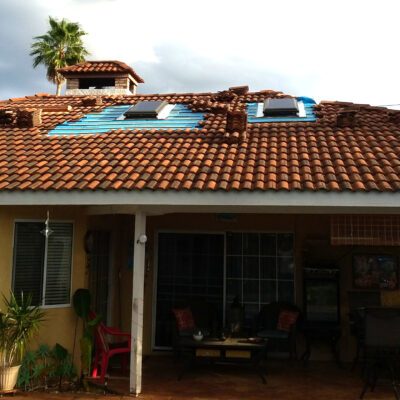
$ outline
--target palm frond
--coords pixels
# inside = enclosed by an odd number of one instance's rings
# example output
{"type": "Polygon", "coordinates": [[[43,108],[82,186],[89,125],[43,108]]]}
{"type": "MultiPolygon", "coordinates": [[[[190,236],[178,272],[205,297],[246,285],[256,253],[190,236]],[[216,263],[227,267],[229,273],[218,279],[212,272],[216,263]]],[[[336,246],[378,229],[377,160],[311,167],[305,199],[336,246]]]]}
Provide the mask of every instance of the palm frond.
{"type": "Polygon", "coordinates": [[[30,54],[33,58],[33,67],[35,68],[40,65],[44,65],[47,69],[46,74],[48,80],[56,84],[62,84],[64,79],[57,71],[58,69],[84,61],[86,56],[89,54],[83,43],[82,36],[86,35],[78,23],[71,22],[65,19],[59,21],[49,16],[49,22],[50,28],[46,34],[34,37],[34,41],[31,46],[31,50],[30,54]]]}

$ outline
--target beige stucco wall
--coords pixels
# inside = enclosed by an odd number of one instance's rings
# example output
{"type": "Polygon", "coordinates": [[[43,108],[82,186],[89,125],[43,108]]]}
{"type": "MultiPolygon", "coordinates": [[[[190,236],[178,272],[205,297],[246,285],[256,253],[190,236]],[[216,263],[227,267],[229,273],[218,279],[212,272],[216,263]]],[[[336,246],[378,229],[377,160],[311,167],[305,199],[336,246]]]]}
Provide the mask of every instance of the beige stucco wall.
{"type": "MultiPolygon", "coordinates": [[[[48,209],[50,213],[50,219],[74,221],[73,260],[72,285],[71,296],[77,288],[85,286],[87,278],[85,266],[86,258],[83,246],[83,240],[86,230],[86,217],[83,209],[78,207],[1,207],[0,213],[0,292],[6,295],[10,292],[12,283],[13,245],[14,221],[24,219],[36,219],[45,220],[48,209]]],[[[72,307],[63,307],[61,308],[44,308],[46,320],[42,325],[40,332],[32,346],[33,347],[39,343],[46,343],[53,346],[57,342],[72,351],[73,347],[76,318],[72,307]]],[[[76,360],[78,360],[79,352],[75,351],[76,360]]]]}

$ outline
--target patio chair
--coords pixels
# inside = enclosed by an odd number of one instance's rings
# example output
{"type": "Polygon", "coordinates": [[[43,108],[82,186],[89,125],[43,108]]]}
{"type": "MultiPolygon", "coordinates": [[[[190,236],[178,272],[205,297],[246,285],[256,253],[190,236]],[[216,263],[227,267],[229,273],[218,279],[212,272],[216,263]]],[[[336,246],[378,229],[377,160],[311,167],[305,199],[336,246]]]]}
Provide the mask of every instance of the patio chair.
{"type": "Polygon", "coordinates": [[[191,299],[178,305],[171,311],[173,324],[172,333],[173,331],[172,344],[175,358],[179,358],[182,354],[180,343],[182,338],[192,337],[194,333],[200,330],[206,336],[217,336],[219,328],[217,310],[213,304],[208,303],[202,299],[198,299],[191,299]],[[182,323],[181,316],[182,316],[187,320],[182,323]]]}
{"type": "Polygon", "coordinates": [[[364,385],[360,396],[361,400],[369,387],[371,391],[374,391],[378,378],[386,377],[390,379],[396,399],[400,399],[400,393],[399,389],[400,383],[398,379],[399,375],[400,349],[400,308],[387,308],[381,307],[379,308],[371,308],[365,310],[364,341],[365,367],[364,385]]]}
{"type": "Polygon", "coordinates": [[[285,344],[288,349],[290,359],[297,358],[297,335],[302,319],[302,315],[300,309],[296,306],[289,303],[273,302],[264,306],[263,306],[256,318],[255,326],[254,330],[257,336],[269,340],[269,343],[274,343],[278,345],[281,343],[285,344]]]}
{"type": "MultiPolygon", "coordinates": [[[[92,378],[98,378],[99,372],[99,366],[100,368],[100,376],[99,380],[103,385],[105,382],[105,377],[108,369],[109,361],[113,356],[120,355],[121,357],[121,369],[124,374],[126,370],[131,350],[131,333],[123,332],[117,328],[111,327],[107,327],[104,323],[100,322],[95,329],[95,340],[94,357],[92,374],[92,378]],[[108,341],[111,338],[116,338],[117,340],[108,341]]],[[[93,319],[96,318],[96,314],[92,311],[89,318],[93,319]]]]}

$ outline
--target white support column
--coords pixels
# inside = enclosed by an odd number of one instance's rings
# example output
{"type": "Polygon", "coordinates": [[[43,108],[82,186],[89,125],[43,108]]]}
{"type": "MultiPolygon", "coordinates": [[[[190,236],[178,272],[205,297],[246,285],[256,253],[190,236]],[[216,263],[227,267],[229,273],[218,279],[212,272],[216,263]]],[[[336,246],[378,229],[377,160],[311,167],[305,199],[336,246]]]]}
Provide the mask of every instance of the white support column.
{"type": "Polygon", "coordinates": [[[130,394],[139,395],[141,391],[142,377],[142,349],[143,327],[143,313],[144,291],[145,261],[145,245],[143,236],[146,232],[146,215],[140,211],[135,214],[134,247],[133,272],[132,314],[131,326],[132,342],[131,354],[130,373],[130,394]],[[142,236],[142,244],[140,239],[142,236]]]}

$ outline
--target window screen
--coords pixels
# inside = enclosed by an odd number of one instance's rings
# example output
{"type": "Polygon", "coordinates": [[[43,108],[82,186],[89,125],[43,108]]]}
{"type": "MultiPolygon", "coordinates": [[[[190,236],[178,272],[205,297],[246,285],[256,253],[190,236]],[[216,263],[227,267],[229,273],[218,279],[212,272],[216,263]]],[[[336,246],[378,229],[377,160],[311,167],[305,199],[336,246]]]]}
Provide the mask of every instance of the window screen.
{"type": "Polygon", "coordinates": [[[33,304],[38,305],[61,305],[70,303],[70,289],[72,254],[72,248],[73,226],[71,223],[51,223],[50,227],[53,233],[47,238],[41,233],[45,227],[45,224],[40,222],[16,222],[15,227],[14,250],[14,268],[13,291],[18,296],[22,293],[32,295],[33,304]]]}

